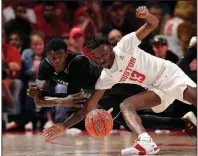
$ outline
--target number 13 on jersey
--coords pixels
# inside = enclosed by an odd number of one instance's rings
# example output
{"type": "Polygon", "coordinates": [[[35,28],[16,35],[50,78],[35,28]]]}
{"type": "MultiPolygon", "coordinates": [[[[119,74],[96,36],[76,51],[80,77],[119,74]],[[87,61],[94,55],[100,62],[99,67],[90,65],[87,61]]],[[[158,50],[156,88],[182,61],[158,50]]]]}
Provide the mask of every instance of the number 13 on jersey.
{"type": "Polygon", "coordinates": [[[134,70],[133,70],[129,79],[132,81],[138,81],[139,83],[143,83],[143,82],[146,78],[146,76],[145,75],[134,70]]]}

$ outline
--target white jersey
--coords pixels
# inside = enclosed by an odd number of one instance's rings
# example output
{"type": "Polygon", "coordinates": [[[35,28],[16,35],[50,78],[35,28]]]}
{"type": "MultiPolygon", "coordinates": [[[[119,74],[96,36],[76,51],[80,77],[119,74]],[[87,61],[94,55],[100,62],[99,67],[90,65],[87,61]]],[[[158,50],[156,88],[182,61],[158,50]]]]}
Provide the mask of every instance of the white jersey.
{"type": "Polygon", "coordinates": [[[179,38],[178,37],[178,27],[182,22],[183,24],[183,19],[176,17],[173,18],[167,21],[167,23],[165,25],[164,30],[164,34],[166,37],[168,41],[168,47],[171,51],[177,55],[177,56],[182,57],[182,50],[179,38]]]}
{"type": "Polygon", "coordinates": [[[121,40],[113,50],[115,54],[115,57],[113,65],[111,69],[104,68],[102,71],[100,76],[95,86],[95,90],[104,90],[112,88],[112,86],[118,83],[136,84],[146,88],[151,91],[155,92],[159,96],[161,100],[161,104],[157,106],[152,108],[156,112],[161,112],[165,110],[175,99],[188,103],[188,102],[183,99],[183,93],[187,86],[196,87],[196,84],[176,65],[169,61],[164,60],[151,55],[140,49],[137,47],[140,43],[134,32],[125,36],[121,40]]]}
{"type": "MultiPolygon", "coordinates": [[[[16,18],[15,12],[13,8],[10,6],[5,8],[4,8],[2,12],[2,13],[4,17],[5,22],[7,22],[16,18]]],[[[33,10],[33,9],[26,8],[26,14],[28,18],[28,19],[32,24],[36,24],[37,22],[36,16],[33,10]]]]}
{"type": "Polygon", "coordinates": [[[123,37],[121,40],[113,50],[115,54],[115,59],[113,65],[111,69],[108,69],[104,68],[99,79],[98,80],[96,84],[95,89],[110,89],[114,84],[119,83],[123,83],[136,84],[146,88],[150,86],[150,85],[154,85],[155,82],[159,76],[163,71],[163,68],[165,68],[165,60],[158,58],[147,53],[139,48],[138,46],[140,43],[134,32],[123,37]]]}

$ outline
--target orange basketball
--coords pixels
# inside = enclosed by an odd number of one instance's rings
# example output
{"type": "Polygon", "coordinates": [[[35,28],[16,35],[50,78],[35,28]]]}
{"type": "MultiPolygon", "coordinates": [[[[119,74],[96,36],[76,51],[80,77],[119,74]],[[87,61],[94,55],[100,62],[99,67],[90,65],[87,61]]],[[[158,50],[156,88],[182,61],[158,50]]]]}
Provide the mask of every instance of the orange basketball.
{"type": "Polygon", "coordinates": [[[87,116],[85,120],[85,127],[87,131],[91,136],[98,137],[103,137],[109,134],[110,130],[111,131],[113,127],[113,120],[111,114],[110,114],[105,110],[100,109],[96,109],[96,110],[91,111],[87,116]]]}

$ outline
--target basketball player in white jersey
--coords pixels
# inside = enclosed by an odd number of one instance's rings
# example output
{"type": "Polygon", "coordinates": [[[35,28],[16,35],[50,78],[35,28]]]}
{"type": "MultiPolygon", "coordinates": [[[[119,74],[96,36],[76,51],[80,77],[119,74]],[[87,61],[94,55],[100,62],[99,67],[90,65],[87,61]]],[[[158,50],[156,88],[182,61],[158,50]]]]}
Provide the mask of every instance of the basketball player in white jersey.
{"type": "Polygon", "coordinates": [[[61,124],[52,127],[48,129],[44,130],[45,139],[51,139],[58,136],[66,129],[81,121],[94,107],[105,93],[105,90],[111,89],[114,84],[121,83],[137,84],[148,89],[148,90],[128,98],[124,100],[120,106],[121,111],[128,126],[131,129],[139,136],[136,142],[132,147],[125,149],[120,152],[124,155],[136,155],[155,154],[159,152],[159,149],[142,125],[141,120],[135,111],[139,110],[151,108],[156,112],[162,112],[176,99],[183,101],[189,104],[196,104],[196,85],[177,65],[165,60],[153,56],[138,48],[138,46],[143,38],[144,38],[158,26],[158,20],[155,16],[151,15],[146,7],[139,7],[136,11],[137,18],[142,18],[146,20],[145,24],[135,32],[129,34],[123,37],[117,45],[113,48],[108,40],[100,37],[93,38],[89,43],[87,47],[94,56],[96,60],[100,60],[104,68],[95,86],[95,90],[83,107],[72,115],[71,117],[61,124]]]}

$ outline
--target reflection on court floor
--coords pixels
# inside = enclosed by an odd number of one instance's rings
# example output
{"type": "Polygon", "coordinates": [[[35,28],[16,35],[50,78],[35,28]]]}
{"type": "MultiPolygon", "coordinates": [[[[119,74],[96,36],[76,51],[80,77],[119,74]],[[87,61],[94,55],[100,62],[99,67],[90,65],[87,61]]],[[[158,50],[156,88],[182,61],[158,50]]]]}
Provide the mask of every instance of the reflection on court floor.
{"type": "MultiPolygon", "coordinates": [[[[109,135],[104,138],[96,138],[90,137],[87,133],[83,132],[83,133],[76,136],[70,136],[66,135],[62,137],[56,139],[50,142],[45,142],[42,136],[41,132],[34,133],[30,132],[22,133],[7,133],[3,135],[3,145],[2,150],[3,156],[120,156],[121,149],[131,146],[136,138],[135,134],[124,131],[120,131],[119,133],[109,135]]],[[[160,151],[157,155],[173,156],[177,155],[184,156],[196,156],[196,139],[190,137],[184,133],[175,131],[168,134],[167,133],[155,134],[154,132],[150,132],[151,135],[158,145],[159,145],[160,151]]]]}

